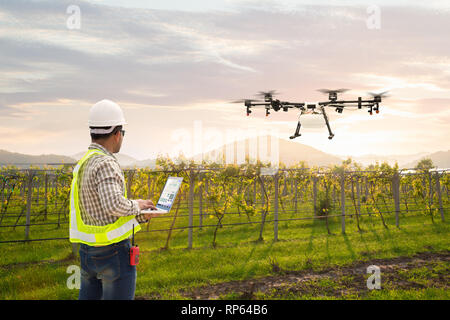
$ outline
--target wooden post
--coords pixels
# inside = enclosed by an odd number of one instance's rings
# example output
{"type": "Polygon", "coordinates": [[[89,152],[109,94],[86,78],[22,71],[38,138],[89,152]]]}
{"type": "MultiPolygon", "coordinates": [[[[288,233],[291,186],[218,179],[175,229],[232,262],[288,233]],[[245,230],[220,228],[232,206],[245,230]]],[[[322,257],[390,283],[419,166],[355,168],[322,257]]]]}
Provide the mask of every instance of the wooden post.
{"type": "Polygon", "coordinates": [[[256,209],[257,203],[256,203],[257,201],[257,180],[255,177],[253,188],[253,204],[256,209]]]}
{"type": "Polygon", "coordinates": [[[278,185],[278,178],[279,180],[278,171],[274,176],[273,181],[274,179],[274,185],[275,189],[274,194],[274,241],[278,241],[278,194],[279,190],[278,185]]]}
{"type": "Polygon", "coordinates": [[[35,184],[37,191],[36,204],[39,204],[39,200],[40,188],[40,184],[39,177],[38,175],[38,179],[35,184]]]}
{"type": "Polygon", "coordinates": [[[342,233],[345,234],[345,173],[342,173],[341,176],[340,186],[341,190],[341,223],[342,233]]]}
{"type": "Polygon", "coordinates": [[[55,179],[54,183],[55,187],[55,199],[54,208],[55,212],[57,210],[58,194],[58,183],[56,173],[55,175],[55,179]]]}
{"type": "Polygon", "coordinates": [[[396,226],[399,227],[399,223],[400,203],[400,178],[398,172],[395,172],[394,177],[393,175],[392,187],[394,199],[395,208],[395,212],[396,226]]]}
{"type": "Polygon", "coordinates": [[[357,200],[357,206],[358,212],[357,215],[358,213],[361,217],[361,212],[360,195],[360,191],[359,180],[359,176],[357,176],[356,179],[356,184],[357,200]]]}
{"type": "Polygon", "coordinates": [[[441,217],[442,222],[445,222],[443,206],[442,201],[441,192],[440,181],[440,177],[438,172],[437,171],[435,175],[436,177],[436,189],[438,197],[439,207],[439,209],[441,217]]]}
{"type": "Polygon", "coordinates": [[[429,204],[430,208],[433,202],[433,193],[432,176],[430,170],[428,173],[429,190],[429,204]]]}
{"type": "Polygon", "coordinates": [[[318,216],[317,215],[317,176],[313,176],[313,201],[314,213],[314,217],[318,216]]]}
{"type": "Polygon", "coordinates": [[[48,193],[47,195],[48,189],[48,175],[46,171],[45,176],[45,183],[44,200],[44,216],[46,221],[47,219],[47,215],[48,197],[48,193]]]}
{"type": "Polygon", "coordinates": [[[199,230],[202,230],[203,210],[203,185],[200,185],[199,188],[199,230]]]}
{"type": "Polygon", "coordinates": [[[27,195],[26,214],[26,222],[25,235],[25,239],[28,240],[29,238],[30,221],[31,211],[32,194],[33,188],[33,181],[34,171],[29,169],[28,174],[28,188],[27,186],[28,191],[27,195]]]}
{"type": "MultiPolygon", "coordinates": [[[[5,195],[6,181],[7,180],[3,180],[2,187],[2,192],[0,196],[0,212],[1,212],[3,207],[5,195]]],[[[6,196],[8,193],[6,189],[6,191],[6,196]]]]}
{"type": "Polygon", "coordinates": [[[295,205],[294,203],[295,207],[295,213],[297,213],[298,207],[298,182],[296,178],[294,183],[295,187],[295,205]]]}
{"type": "Polygon", "coordinates": [[[193,235],[193,215],[194,195],[194,174],[192,169],[191,168],[189,175],[189,205],[188,203],[189,209],[189,219],[188,240],[188,249],[192,249],[193,235]]]}

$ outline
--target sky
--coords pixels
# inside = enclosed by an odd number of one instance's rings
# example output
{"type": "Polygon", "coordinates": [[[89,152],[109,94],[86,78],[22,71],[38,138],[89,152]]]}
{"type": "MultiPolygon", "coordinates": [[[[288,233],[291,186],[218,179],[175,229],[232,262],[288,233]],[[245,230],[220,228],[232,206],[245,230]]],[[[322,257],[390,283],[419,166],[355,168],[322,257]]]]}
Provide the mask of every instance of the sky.
{"type": "Polygon", "coordinates": [[[449,150],[450,90],[450,3],[446,1],[269,1],[208,0],[178,1],[99,0],[83,1],[0,1],[0,149],[29,154],[57,154],[72,155],[87,149],[90,139],[87,123],[90,106],[99,100],[110,99],[122,106],[128,124],[121,152],[141,160],[155,157],[159,154],[175,155],[181,152],[188,156],[246,136],[272,134],[286,140],[295,131],[298,115],[296,111],[272,113],[266,118],[263,110],[254,110],[248,118],[244,106],[228,102],[244,98],[254,98],[257,91],[278,90],[280,100],[302,102],[326,101],[327,97],[316,90],[322,88],[349,88],[342,98],[367,97],[367,92],[389,91],[389,97],[382,103],[379,114],[370,115],[364,110],[337,112],[328,111],[334,138],[330,140],[322,117],[311,115],[302,117],[302,136],[293,141],[311,146],[325,152],[341,156],[409,154],[449,150]]]}

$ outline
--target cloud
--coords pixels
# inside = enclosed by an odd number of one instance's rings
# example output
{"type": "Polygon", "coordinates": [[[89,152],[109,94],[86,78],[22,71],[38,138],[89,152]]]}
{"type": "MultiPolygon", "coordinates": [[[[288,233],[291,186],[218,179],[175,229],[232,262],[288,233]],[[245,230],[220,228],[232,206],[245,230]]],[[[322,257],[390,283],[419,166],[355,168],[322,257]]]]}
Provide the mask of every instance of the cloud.
{"type": "MultiPolygon", "coordinates": [[[[82,127],[88,106],[103,98],[121,101],[134,120],[134,130],[144,136],[148,119],[158,119],[153,125],[166,134],[198,119],[219,127],[256,125],[262,127],[271,125],[290,135],[295,128],[298,113],[274,113],[266,120],[263,111],[255,111],[250,118],[245,117],[244,106],[224,106],[225,102],[241,98],[252,98],[258,90],[277,89],[282,92],[280,99],[301,102],[327,99],[315,89],[344,87],[355,89],[342,96],[349,97],[384,88],[392,88],[391,97],[382,104],[380,118],[370,118],[365,110],[338,117],[331,111],[332,126],[339,135],[359,139],[358,132],[377,132],[381,126],[397,131],[399,141],[417,135],[429,139],[427,148],[440,148],[443,143],[432,140],[437,135],[446,136],[449,132],[441,123],[449,117],[445,112],[450,101],[450,62],[448,58],[450,39],[444,32],[450,28],[450,13],[445,10],[437,11],[436,7],[448,8],[436,1],[432,6],[408,6],[403,2],[396,6],[384,1],[380,3],[382,24],[380,31],[366,28],[366,5],[359,1],[349,1],[344,5],[327,5],[323,2],[268,1],[264,2],[240,1],[224,5],[230,10],[189,10],[157,9],[130,1],[127,7],[117,1],[2,1],[0,8],[1,27],[0,32],[0,73],[0,122],[9,119],[24,119],[23,123],[14,122],[17,128],[30,129],[45,125],[45,130],[65,131],[48,115],[52,113],[78,121],[75,125],[82,127]],[[68,30],[66,26],[66,7],[71,4],[80,5],[82,22],[80,30],[68,30]],[[433,138],[427,131],[435,129],[433,138]]],[[[329,150],[338,150],[340,146],[350,148],[348,143],[338,139],[334,144],[317,142],[326,131],[321,117],[305,117],[304,124],[314,138],[302,140],[329,150]]],[[[130,149],[144,157],[136,143],[130,144],[130,149]]],[[[380,137],[373,144],[387,150],[380,137]]],[[[131,135],[138,141],[148,142],[147,138],[131,135]]],[[[153,142],[155,149],[164,147],[160,142],[153,142]]]]}

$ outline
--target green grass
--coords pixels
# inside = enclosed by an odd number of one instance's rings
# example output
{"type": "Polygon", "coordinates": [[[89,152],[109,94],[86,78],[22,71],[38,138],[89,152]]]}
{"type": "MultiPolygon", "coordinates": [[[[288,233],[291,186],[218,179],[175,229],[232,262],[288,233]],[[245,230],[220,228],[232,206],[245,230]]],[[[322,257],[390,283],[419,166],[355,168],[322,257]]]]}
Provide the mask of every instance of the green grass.
{"type": "MultiPolygon", "coordinates": [[[[188,229],[174,230],[169,250],[159,250],[165,243],[167,232],[145,232],[146,225],[136,238],[141,250],[136,293],[137,297],[172,299],[183,299],[178,290],[235,280],[241,280],[273,275],[272,269],[274,260],[282,270],[299,270],[306,269],[319,270],[334,266],[344,266],[356,261],[412,255],[419,252],[437,252],[449,250],[449,223],[438,220],[432,225],[428,216],[422,215],[401,217],[401,228],[396,228],[394,217],[385,217],[390,229],[384,229],[378,216],[363,216],[361,223],[364,232],[357,232],[355,218],[346,218],[346,234],[341,233],[340,217],[329,220],[332,235],[328,235],[324,221],[314,220],[283,221],[279,223],[279,241],[273,243],[273,222],[266,225],[263,242],[258,242],[259,224],[226,226],[219,229],[216,249],[211,244],[214,228],[194,229],[193,250],[186,250],[188,229]]],[[[47,241],[16,244],[0,244],[0,299],[77,299],[78,290],[69,290],[65,284],[69,276],[66,272],[68,265],[79,265],[78,259],[69,258],[73,248],[67,241],[47,241]]],[[[363,297],[349,296],[341,298],[388,299],[407,299],[448,298],[448,290],[432,288],[421,290],[376,290],[363,297]]],[[[48,230],[31,231],[33,236],[68,234],[66,230],[52,228],[48,230]]],[[[155,219],[150,225],[150,231],[168,227],[170,219],[155,219]]],[[[224,220],[224,224],[247,220],[245,216],[234,215],[224,220]]],[[[428,276],[423,269],[412,274],[426,282],[428,276]]],[[[316,296],[294,296],[282,299],[316,299],[316,296]]],[[[318,285],[324,289],[337,284],[325,281],[318,285]]],[[[187,217],[181,217],[176,225],[182,226],[187,224],[187,217]]],[[[213,225],[216,219],[206,218],[204,224],[213,225]]],[[[324,299],[335,299],[335,297],[324,295],[324,299]]],[[[279,217],[294,216],[290,212],[279,217]]],[[[262,295],[258,298],[276,298],[262,295]]],[[[439,267],[448,269],[448,264],[439,267]]],[[[252,220],[259,221],[256,215],[252,220]]]]}
{"type": "MultiPolygon", "coordinates": [[[[358,300],[362,299],[369,300],[447,300],[450,298],[450,294],[449,290],[438,288],[428,288],[424,289],[404,290],[374,290],[364,295],[351,294],[339,297],[328,295],[305,295],[287,294],[281,297],[280,296],[264,295],[258,295],[257,298],[263,300],[265,299],[270,300],[282,299],[283,300],[296,300],[300,299],[305,300],[358,300]]],[[[232,294],[228,297],[224,297],[227,299],[233,299],[232,294]]]]}

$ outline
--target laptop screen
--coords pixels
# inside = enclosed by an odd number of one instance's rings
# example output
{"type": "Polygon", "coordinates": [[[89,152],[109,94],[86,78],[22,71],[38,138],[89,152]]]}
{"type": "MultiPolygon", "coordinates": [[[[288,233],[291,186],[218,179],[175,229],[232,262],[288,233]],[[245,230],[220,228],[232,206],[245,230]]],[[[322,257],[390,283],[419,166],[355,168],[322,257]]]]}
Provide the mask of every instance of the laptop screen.
{"type": "Polygon", "coordinates": [[[181,185],[183,178],[181,177],[169,177],[167,180],[160,197],[156,206],[157,208],[162,209],[169,211],[171,208],[176,197],[178,191],[181,185]]]}

